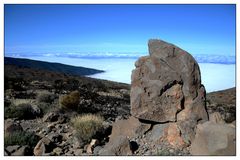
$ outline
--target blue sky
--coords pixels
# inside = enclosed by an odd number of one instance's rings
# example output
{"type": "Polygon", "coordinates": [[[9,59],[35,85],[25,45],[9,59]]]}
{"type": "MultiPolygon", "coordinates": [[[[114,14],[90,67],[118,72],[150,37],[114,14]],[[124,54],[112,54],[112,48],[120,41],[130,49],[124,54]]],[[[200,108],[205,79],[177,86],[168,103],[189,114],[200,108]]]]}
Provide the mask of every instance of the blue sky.
{"type": "Polygon", "coordinates": [[[193,54],[233,55],[235,55],[235,19],[236,17],[235,12],[236,8],[235,5],[4,5],[4,11],[5,55],[10,55],[13,53],[25,54],[50,53],[56,53],[63,54],[66,52],[108,52],[115,53],[122,52],[131,54],[136,53],[148,53],[147,42],[149,38],[158,38],[175,44],[193,54]]]}

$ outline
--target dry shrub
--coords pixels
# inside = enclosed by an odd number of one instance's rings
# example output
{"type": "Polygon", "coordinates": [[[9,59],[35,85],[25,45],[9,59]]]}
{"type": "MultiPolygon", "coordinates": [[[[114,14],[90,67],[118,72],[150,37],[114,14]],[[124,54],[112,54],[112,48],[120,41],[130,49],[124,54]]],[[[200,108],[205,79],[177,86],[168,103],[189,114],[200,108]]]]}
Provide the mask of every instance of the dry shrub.
{"type": "Polygon", "coordinates": [[[84,115],[78,116],[72,119],[71,122],[73,126],[77,132],[77,136],[80,140],[85,141],[89,141],[99,132],[103,129],[103,123],[104,119],[101,116],[97,115],[89,114],[84,115]]]}
{"type": "Polygon", "coordinates": [[[72,92],[67,95],[61,96],[59,99],[60,104],[61,108],[66,109],[70,109],[77,110],[78,105],[80,101],[80,95],[79,91],[74,91],[72,92]]]}
{"type": "Polygon", "coordinates": [[[56,95],[55,95],[51,93],[41,93],[37,96],[37,100],[40,104],[41,102],[46,103],[50,103],[48,104],[54,103],[52,102],[56,99],[56,95]]]}

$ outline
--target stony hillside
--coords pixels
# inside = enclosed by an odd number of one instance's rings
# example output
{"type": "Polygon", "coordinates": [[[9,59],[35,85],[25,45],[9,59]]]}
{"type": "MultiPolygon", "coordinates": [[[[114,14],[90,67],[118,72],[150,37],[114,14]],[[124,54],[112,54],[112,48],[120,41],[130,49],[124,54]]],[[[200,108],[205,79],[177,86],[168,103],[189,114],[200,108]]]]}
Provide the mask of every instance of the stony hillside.
{"type": "Polygon", "coordinates": [[[94,69],[82,67],[72,66],[59,63],[53,63],[41,61],[26,59],[20,58],[4,57],[4,64],[7,65],[13,65],[17,66],[21,68],[26,68],[37,69],[54,72],[67,74],[68,75],[75,75],[79,76],[90,75],[103,72],[105,71],[94,69]]]}
{"type": "Polygon", "coordinates": [[[138,60],[133,75],[132,85],[84,77],[70,75],[37,69],[21,67],[14,65],[5,65],[4,84],[4,154],[9,156],[18,155],[34,155],[38,156],[45,155],[65,156],[82,155],[157,155],[161,156],[176,155],[234,155],[235,130],[236,110],[236,88],[210,93],[205,96],[204,88],[199,82],[200,77],[197,64],[192,57],[176,46],[160,41],[149,41],[150,57],[143,57],[138,60]],[[185,68],[185,73],[181,73],[181,67],[185,68]],[[181,66],[182,61],[188,66],[181,66]],[[181,61],[175,60],[177,56],[181,61]],[[159,49],[164,52],[159,53],[159,49]]]}

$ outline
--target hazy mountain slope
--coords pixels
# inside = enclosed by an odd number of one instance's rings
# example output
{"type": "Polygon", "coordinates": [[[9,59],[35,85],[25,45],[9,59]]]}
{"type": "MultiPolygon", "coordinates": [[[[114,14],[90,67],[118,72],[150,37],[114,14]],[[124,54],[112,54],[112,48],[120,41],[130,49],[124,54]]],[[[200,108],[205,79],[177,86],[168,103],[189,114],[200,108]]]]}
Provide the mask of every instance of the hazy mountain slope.
{"type": "Polygon", "coordinates": [[[28,59],[15,58],[5,57],[4,60],[4,64],[7,65],[14,65],[19,67],[35,69],[45,70],[55,72],[63,73],[69,75],[77,75],[81,76],[90,75],[103,72],[105,71],[93,69],[89,68],[72,66],[59,63],[53,63],[41,61],[32,60],[28,59]]]}

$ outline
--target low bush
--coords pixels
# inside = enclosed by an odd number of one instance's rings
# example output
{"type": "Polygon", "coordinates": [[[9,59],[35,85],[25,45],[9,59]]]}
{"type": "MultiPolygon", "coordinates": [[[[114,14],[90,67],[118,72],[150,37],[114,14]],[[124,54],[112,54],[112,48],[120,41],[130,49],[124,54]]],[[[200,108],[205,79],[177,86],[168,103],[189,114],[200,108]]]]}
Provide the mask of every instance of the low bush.
{"type": "Polygon", "coordinates": [[[37,96],[37,100],[40,104],[42,102],[45,103],[53,103],[56,98],[56,95],[51,93],[42,93],[37,96]]]}
{"type": "Polygon", "coordinates": [[[10,107],[5,108],[5,112],[4,116],[5,118],[9,118],[26,119],[32,119],[37,117],[37,116],[34,110],[31,105],[32,104],[24,103],[22,104],[20,104],[16,106],[14,105],[8,106],[10,107]]]}
{"type": "Polygon", "coordinates": [[[79,91],[74,91],[72,92],[67,95],[61,96],[59,99],[59,101],[61,108],[66,109],[70,109],[77,110],[78,105],[80,101],[80,95],[79,91]]]}
{"type": "Polygon", "coordinates": [[[88,142],[93,138],[95,137],[97,133],[102,131],[103,127],[103,121],[104,121],[102,117],[97,115],[89,114],[84,115],[78,116],[72,119],[71,122],[72,125],[77,132],[77,137],[84,142],[88,142]]]}
{"type": "Polygon", "coordinates": [[[4,137],[4,146],[19,145],[24,146],[22,145],[27,145],[32,148],[35,147],[35,146],[38,142],[39,141],[39,137],[30,132],[22,131],[17,131],[10,134],[5,134],[4,137]]]}
{"type": "Polygon", "coordinates": [[[49,112],[55,108],[56,108],[55,105],[56,104],[52,104],[40,102],[39,104],[38,102],[38,107],[40,108],[41,112],[40,118],[41,117],[45,115],[45,114],[49,112]]]}

